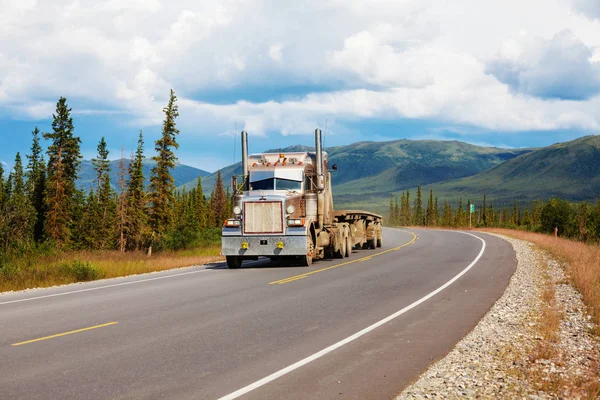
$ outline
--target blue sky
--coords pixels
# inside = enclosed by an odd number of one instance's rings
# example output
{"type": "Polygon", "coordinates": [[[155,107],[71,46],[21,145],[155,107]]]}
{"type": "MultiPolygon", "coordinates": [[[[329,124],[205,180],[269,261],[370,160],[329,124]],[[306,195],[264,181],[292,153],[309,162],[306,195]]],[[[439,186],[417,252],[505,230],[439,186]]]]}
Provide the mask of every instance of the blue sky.
{"type": "Polygon", "coordinates": [[[342,145],[364,140],[425,139],[460,140],[476,144],[504,147],[537,147],[600,132],[600,3],[595,0],[539,0],[523,1],[459,0],[450,3],[431,0],[357,0],[350,3],[337,0],[307,0],[293,3],[258,0],[172,0],[37,1],[33,0],[5,0],[0,18],[0,161],[11,165],[16,152],[27,153],[33,128],[51,130],[51,115],[59,96],[66,96],[73,111],[76,132],[82,139],[83,156],[91,159],[101,136],[105,136],[115,159],[124,145],[126,156],[133,150],[140,129],[144,131],[148,157],[161,130],[162,111],[172,87],[178,94],[180,109],[180,162],[211,171],[239,160],[239,143],[233,135],[244,128],[250,132],[250,150],[254,152],[297,144],[311,145],[313,128],[328,126],[326,145],[342,145]]]}

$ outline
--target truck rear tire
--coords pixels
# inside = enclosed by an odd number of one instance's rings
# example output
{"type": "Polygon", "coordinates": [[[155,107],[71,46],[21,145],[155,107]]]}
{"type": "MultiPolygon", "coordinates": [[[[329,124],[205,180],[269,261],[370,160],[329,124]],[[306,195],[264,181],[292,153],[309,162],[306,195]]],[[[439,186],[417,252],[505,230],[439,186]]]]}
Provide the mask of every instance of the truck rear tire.
{"type": "Polygon", "coordinates": [[[347,238],[342,238],[340,246],[340,248],[338,251],[334,251],[334,257],[337,258],[342,258],[347,257],[347,247],[348,241],[347,243],[347,238]]]}
{"type": "Polygon", "coordinates": [[[227,256],[226,259],[228,268],[231,269],[238,269],[241,267],[242,263],[242,258],[238,256],[227,256]]]}
{"type": "Polygon", "coordinates": [[[374,239],[369,239],[367,242],[367,248],[372,250],[376,248],[376,240],[374,239]]]}
{"type": "Polygon", "coordinates": [[[376,246],[377,248],[381,248],[382,246],[382,239],[381,237],[377,239],[377,243],[376,246]]]}

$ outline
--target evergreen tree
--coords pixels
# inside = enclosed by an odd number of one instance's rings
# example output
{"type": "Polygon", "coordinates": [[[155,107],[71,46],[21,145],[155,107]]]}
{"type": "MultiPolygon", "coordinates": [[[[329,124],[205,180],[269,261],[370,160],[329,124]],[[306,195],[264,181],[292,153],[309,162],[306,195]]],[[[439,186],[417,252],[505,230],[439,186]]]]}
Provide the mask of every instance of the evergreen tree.
{"type": "Polygon", "coordinates": [[[202,182],[202,178],[198,177],[197,185],[194,191],[194,203],[195,217],[198,231],[201,231],[207,228],[208,222],[208,206],[203,191],[202,182]]]}
{"type": "Polygon", "coordinates": [[[124,231],[125,241],[129,250],[138,250],[143,247],[144,241],[144,237],[146,233],[148,220],[146,207],[147,199],[144,187],[144,183],[145,179],[143,171],[144,147],[143,135],[140,130],[135,157],[129,165],[129,181],[127,185],[126,202],[127,206],[125,227],[124,231]]]}
{"type": "Polygon", "coordinates": [[[110,179],[109,175],[110,171],[110,162],[108,158],[109,152],[107,148],[107,144],[104,137],[102,137],[97,147],[98,155],[97,157],[92,159],[92,163],[94,167],[96,174],[95,182],[97,183],[96,191],[98,195],[98,201],[100,204],[100,197],[101,189],[104,184],[106,178],[110,179]]]}
{"type": "Polygon", "coordinates": [[[484,193],[483,203],[482,212],[482,221],[484,226],[486,226],[488,225],[487,216],[487,195],[488,194],[484,193]]]}
{"type": "Polygon", "coordinates": [[[438,226],[439,224],[439,208],[438,197],[435,197],[434,208],[434,226],[438,226]]]}
{"type": "Polygon", "coordinates": [[[454,221],[452,209],[448,201],[446,199],[444,203],[443,220],[443,225],[446,227],[453,227],[454,225],[454,221]]]}
{"type": "Polygon", "coordinates": [[[426,215],[426,226],[430,227],[435,226],[434,203],[433,195],[433,191],[431,190],[430,189],[429,199],[428,199],[426,215]]]}
{"type": "Polygon", "coordinates": [[[515,199],[513,206],[511,214],[511,223],[512,225],[517,227],[520,226],[520,213],[518,205],[515,199]]]}
{"type": "Polygon", "coordinates": [[[1,161],[0,164],[0,210],[6,199],[5,190],[4,171],[3,165],[1,161]]]}
{"type": "Polygon", "coordinates": [[[22,161],[20,153],[16,153],[14,171],[11,175],[12,179],[12,187],[10,197],[6,199],[0,212],[2,214],[0,226],[0,246],[5,251],[12,247],[21,247],[28,244],[31,240],[34,226],[35,211],[26,193],[22,161]]]}
{"type": "Polygon", "coordinates": [[[126,174],[126,170],[124,152],[124,148],[122,145],[121,152],[121,157],[119,161],[119,167],[118,172],[119,182],[118,205],[118,215],[116,219],[118,223],[117,236],[118,234],[118,247],[120,252],[125,252],[126,248],[125,230],[127,215],[126,188],[126,183],[125,178],[126,174]]]}
{"type": "Polygon", "coordinates": [[[390,193],[389,214],[390,215],[389,220],[389,224],[391,225],[395,225],[396,219],[397,217],[395,211],[394,201],[393,194],[390,193]]]}
{"type": "Polygon", "coordinates": [[[28,196],[31,204],[35,210],[35,218],[33,232],[34,240],[41,241],[43,237],[45,214],[45,205],[44,198],[46,187],[46,170],[43,155],[43,151],[40,142],[40,132],[36,126],[32,133],[33,139],[30,151],[32,153],[25,156],[28,158],[27,174],[27,186],[28,196]]]}
{"type": "Polygon", "coordinates": [[[459,228],[465,227],[467,224],[466,219],[466,215],[465,211],[463,207],[463,203],[462,199],[460,199],[458,209],[456,215],[455,226],[459,228]]]}
{"type": "Polygon", "coordinates": [[[398,214],[399,220],[399,225],[402,226],[407,226],[408,222],[406,218],[407,213],[406,206],[406,195],[403,191],[402,193],[400,203],[400,209],[398,214]]]}
{"type": "Polygon", "coordinates": [[[417,193],[414,205],[414,218],[413,222],[415,226],[420,226],[424,225],[424,220],[425,216],[423,211],[422,196],[421,186],[419,185],[417,189],[417,193]]]}
{"type": "Polygon", "coordinates": [[[45,230],[47,237],[55,241],[59,246],[66,245],[70,242],[73,219],[74,196],[76,195],[76,180],[81,158],[80,151],[81,138],[73,136],[74,130],[73,121],[70,115],[71,110],[68,106],[65,98],[61,97],[57,103],[56,112],[53,116],[53,132],[43,134],[44,138],[52,141],[47,149],[48,159],[47,178],[45,198],[46,217],[45,230]]]}
{"type": "Polygon", "coordinates": [[[406,195],[405,202],[405,213],[404,217],[406,222],[405,225],[408,226],[413,224],[412,217],[412,210],[410,204],[410,191],[407,190],[406,195]]]}
{"type": "Polygon", "coordinates": [[[176,140],[179,131],[176,127],[176,119],[179,115],[177,103],[177,98],[173,90],[171,90],[168,104],[163,110],[165,117],[163,124],[162,135],[155,143],[156,156],[152,158],[157,164],[152,168],[150,183],[150,223],[153,231],[159,236],[167,231],[171,228],[173,220],[173,208],[175,187],[171,171],[176,165],[177,159],[172,149],[178,149],[179,146],[176,140]]]}
{"type": "Polygon", "coordinates": [[[399,226],[401,217],[400,216],[400,208],[398,200],[398,199],[397,195],[395,199],[394,212],[395,217],[394,221],[394,225],[399,226]]]}
{"type": "Polygon", "coordinates": [[[98,205],[95,220],[96,231],[98,240],[96,246],[101,249],[106,249],[112,246],[112,233],[114,225],[115,210],[116,206],[113,191],[110,180],[110,162],[108,158],[109,152],[104,137],[102,137],[98,145],[98,157],[91,160],[96,170],[97,190],[97,199],[98,205]]]}
{"type": "Polygon", "coordinates": [[[219,169],[217,177],[211,197],[210,204],[211,211],[214,218],[213,223],[213,227],[219,227],[223,225],[224,220],[228,218],[229,216],[227,208],[227,196],[224,187],[221,175],[221,171],[219,169]]]}

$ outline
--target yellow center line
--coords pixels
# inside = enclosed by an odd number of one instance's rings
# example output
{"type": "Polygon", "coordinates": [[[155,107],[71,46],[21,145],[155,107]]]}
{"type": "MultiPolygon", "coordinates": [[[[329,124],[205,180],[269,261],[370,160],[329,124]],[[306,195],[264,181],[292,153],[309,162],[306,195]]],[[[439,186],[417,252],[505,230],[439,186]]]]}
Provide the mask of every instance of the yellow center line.
{"type": "Polygon", "coordinates": [[[270,282],[269,285],[280,284],[284,284],[296,281],[307,277],[311,275],[327,271],[336,268],[359,262],[367,261],[373,258],[393,251],[397,251],[414,243],[415,243],[418,237],[415,233],[410,232],[413,236],[412,240],[402,245],[374,254],[354,260],[321,269],[290,277],[276,281],[270,282]]]}
{"type": "Polygon", "coordinates": [[[18,343],[12,344],[12,346],[19,346],[28,344],[38,342],[55,338],[69,335],[82,332],[96,329],[109,326],[115,325],[119,322],[111,322],[109,323],[103,324],[85,328],[57,334],[36,339],[26,341],[18,343]]]}

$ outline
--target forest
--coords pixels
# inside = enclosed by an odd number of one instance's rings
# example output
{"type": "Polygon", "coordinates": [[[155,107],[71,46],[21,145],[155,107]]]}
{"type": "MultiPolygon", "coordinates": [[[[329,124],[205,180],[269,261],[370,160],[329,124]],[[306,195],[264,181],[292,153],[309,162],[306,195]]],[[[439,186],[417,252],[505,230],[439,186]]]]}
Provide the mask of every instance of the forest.
{"type": "Polygon", "coordinates": [[[457,206],[445,201],[442,205],[432,191],[429,192],[429,196],[425,203],[420,185],[412,202],[410,190],[402,193],[399,199],[396,195],[390,197],[388,226],[415,226],[457,228],[496,228],[519,229],[532,232],[552,234],[557,230],[557,234],[562,237],[585,242],[600,243],[600,199],[596,205],[585,203],[576,204],[560,198],[552,198],[546,201],[538,200],[534,201],[529,204],[520,204],[515,200],[512,207],[495,208],[493,203],[488,202],[486,194],[478,203],[470,200],[464,201],[460,200],[457,206]],[[471,206],[475,211],[470,215],[471,206]]]}

